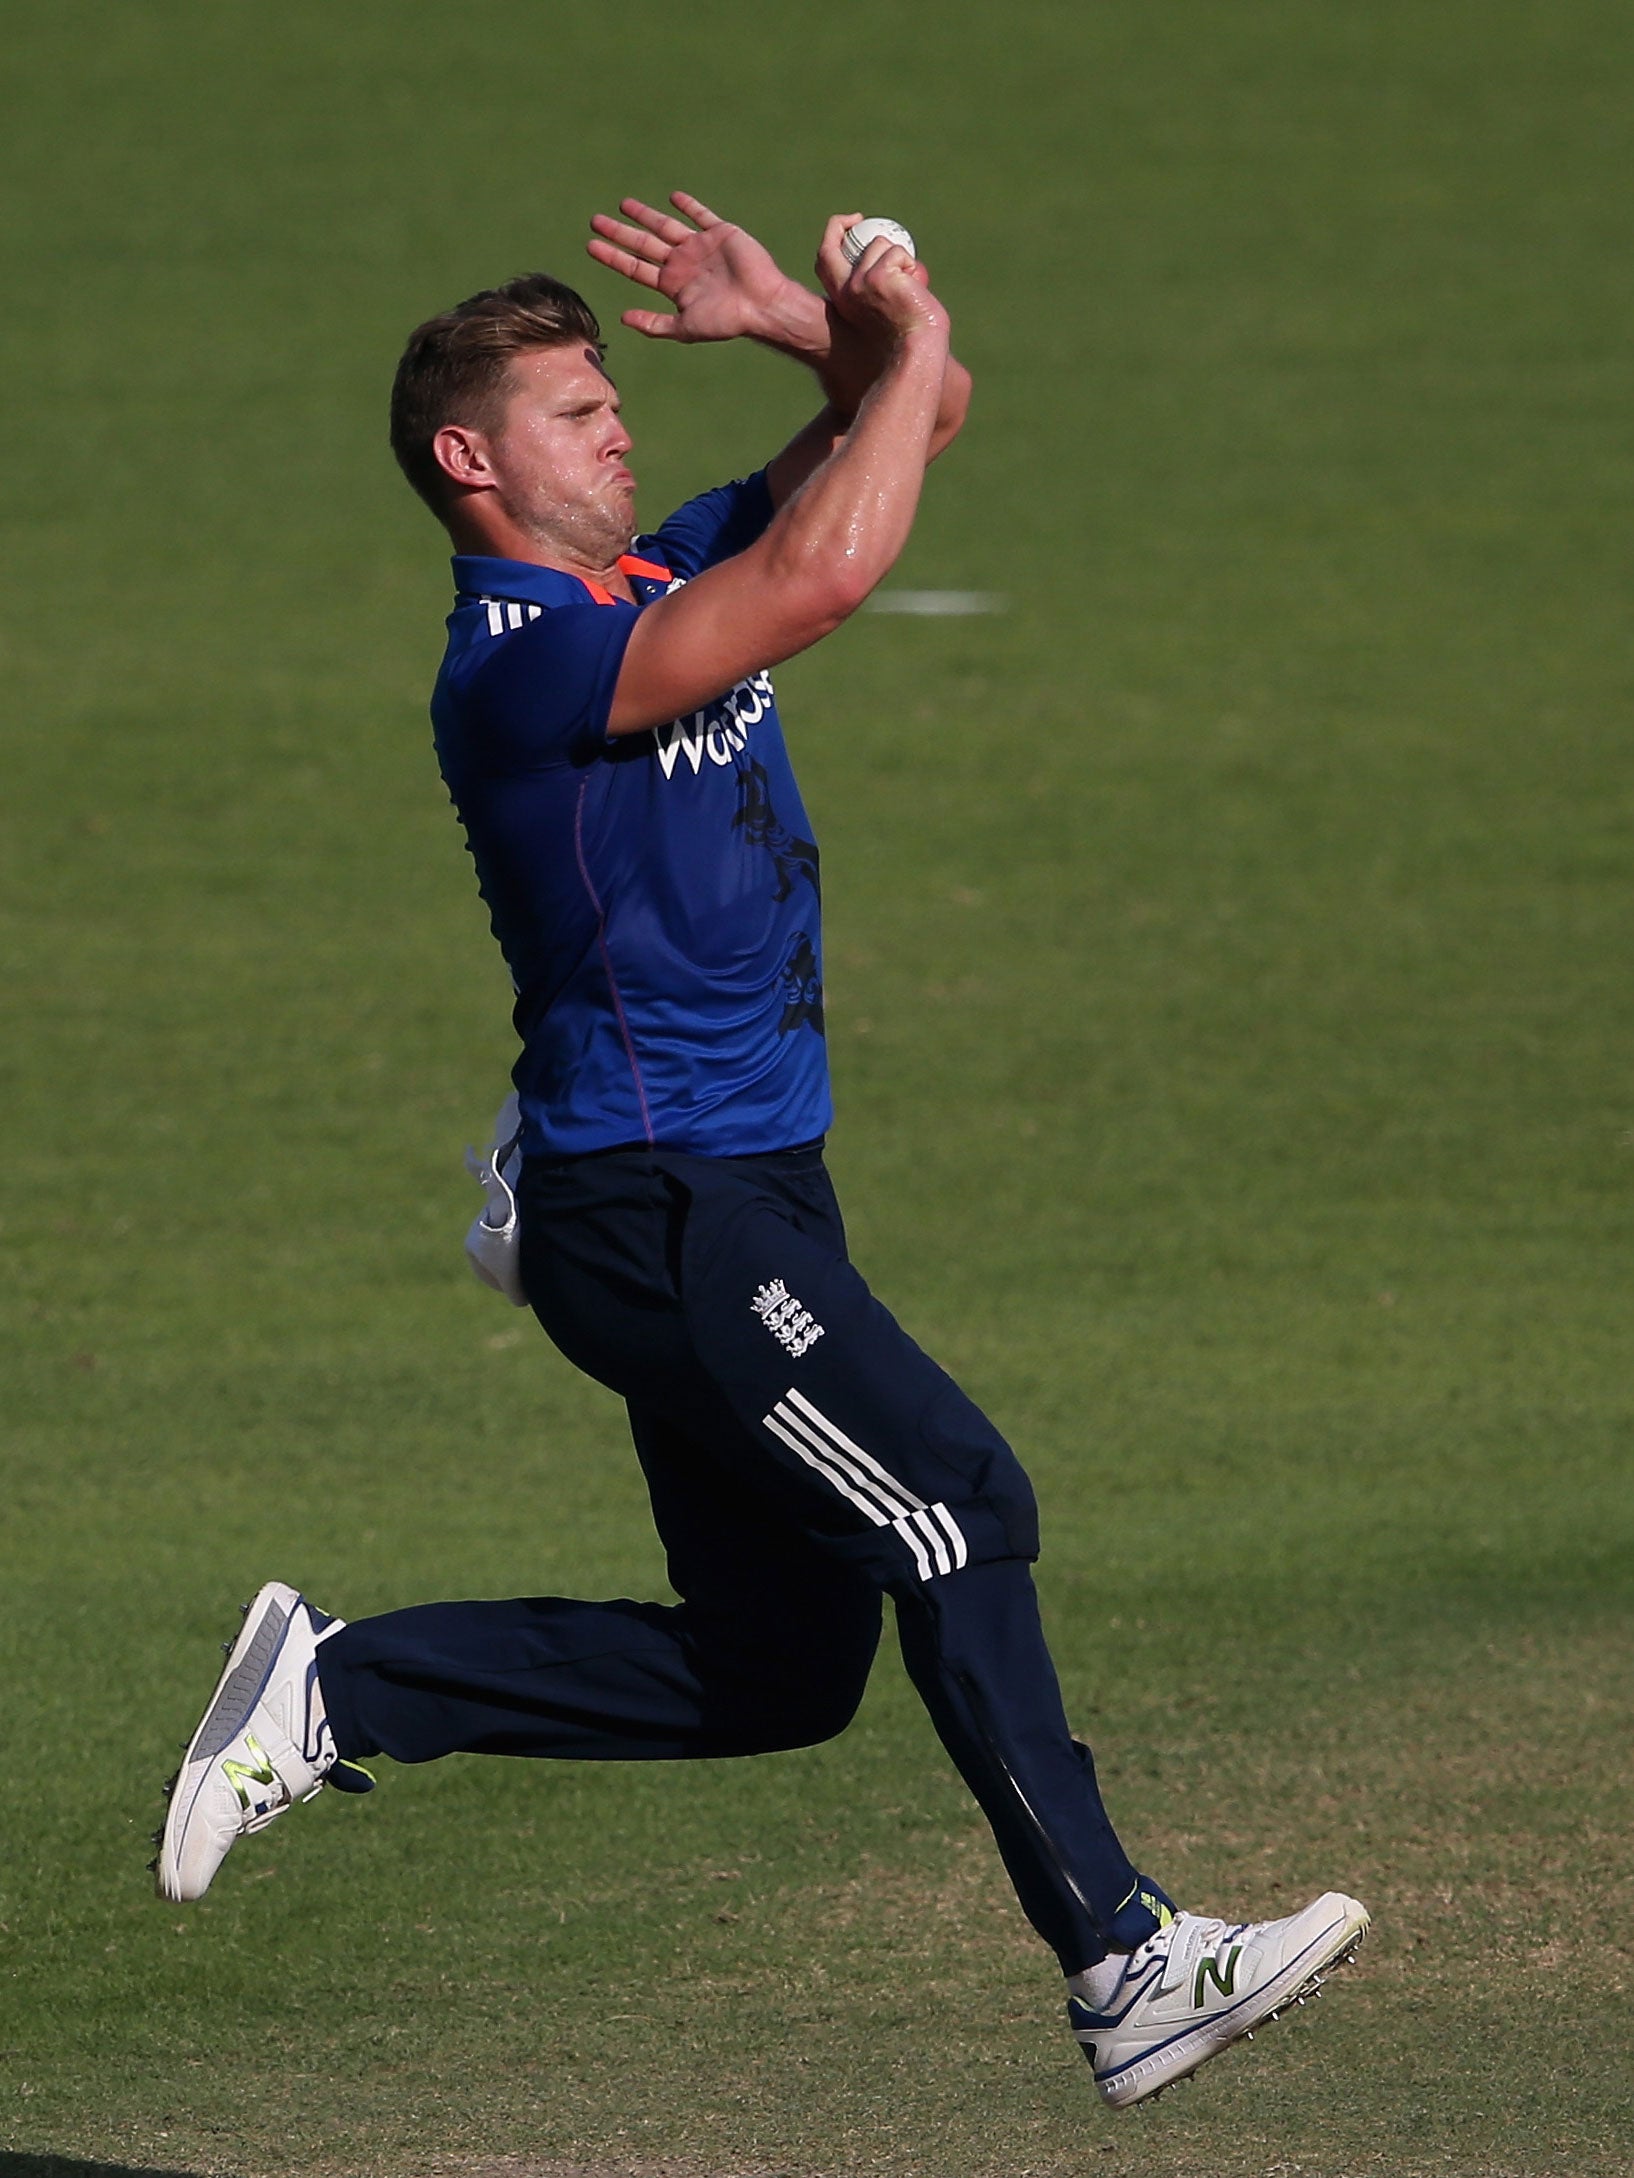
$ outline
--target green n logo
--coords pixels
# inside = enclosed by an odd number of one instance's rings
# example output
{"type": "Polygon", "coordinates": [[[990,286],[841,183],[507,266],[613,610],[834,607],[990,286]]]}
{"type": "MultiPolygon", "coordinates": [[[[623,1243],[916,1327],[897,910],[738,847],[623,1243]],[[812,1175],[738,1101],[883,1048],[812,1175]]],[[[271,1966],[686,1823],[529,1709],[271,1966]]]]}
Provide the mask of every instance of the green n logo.
{"type": "Polygon", "coordinates": [[[274,1786],[281,1782],[273,1768],[265,1751],[253,1736],[246,1736],[246,1749],[255,1759],[257,1766],[250,1766],[228,1758],[222,1765],[224,1774],[233,1786],[243,1809],[248,1810],[251,1803],[247,1785],[274,1786]]]}
{"type": "Polygon", "coordinates": [[[1222,1965],[1215,1957],[1205,1958],[1198,1966],[1194,1987],[1193,2006],[1200,2009],[1204,2001],[1205,1982],[1212,1981],[1221,1996],[1229,1997],[1234,1993],[1235,1971],[1243,1947],[1234,1944],[1222,1965]]]}

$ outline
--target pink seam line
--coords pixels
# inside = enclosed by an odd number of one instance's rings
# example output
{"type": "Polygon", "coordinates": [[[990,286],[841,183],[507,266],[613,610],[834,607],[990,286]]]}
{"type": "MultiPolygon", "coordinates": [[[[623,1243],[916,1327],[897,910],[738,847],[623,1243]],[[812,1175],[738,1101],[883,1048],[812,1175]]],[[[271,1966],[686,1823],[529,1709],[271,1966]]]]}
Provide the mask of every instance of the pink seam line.
{"type": "Polygon", "coordinates": [[[575,854],[580,875],[596,915],[598,948],[614,1005],[641,1110],[645,1142],[651,1147],[655,1141],[647,1098],[627,1018],[607,945],[605,913],[587,868],[582,835],[582,814],[590,776],[587,772],[582,780],[575,810],[575,854]]]}

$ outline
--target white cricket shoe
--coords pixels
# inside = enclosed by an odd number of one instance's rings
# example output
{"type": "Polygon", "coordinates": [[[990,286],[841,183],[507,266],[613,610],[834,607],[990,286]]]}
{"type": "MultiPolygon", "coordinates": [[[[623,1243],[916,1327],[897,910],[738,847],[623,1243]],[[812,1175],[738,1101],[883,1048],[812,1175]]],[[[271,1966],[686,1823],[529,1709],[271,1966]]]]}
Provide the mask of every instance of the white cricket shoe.
{"type": "MultiPolygon", "coordinates": [[[[1357,1900],[1331,1891],[1288,1919],[1239,1925],[1182,1912],[1130,1955],[1118,1988],[1098,2009],[1079,1992],[1068,1995],[1069,2022],[1089,2061],[1103,2101],[1121,2108],[1153,2096],[1294,2003],[1302,2003],[1320,1987],[1323,1974],[1351,1958],[1369,1927],[1370,1915],[1357,1900]]],[[[1077,1991],[1079,1977],[1069,1978],[1069,1989],[1077,1991]]]]}
{"type": "Polygon", "coordinates": [[[315,1609],[289,1585],[272,1581],[245,1608],[244,1621],[208,1707],[167,1790],[170,1802],[153,1868],[159,1896],[179,1902],[202,1898],[235,1840],[265,1827],[297,1800],[313,1798],[338,1759],[318,1680],[315,1652],[320,1639],[345,1623],[315,1609]]]}

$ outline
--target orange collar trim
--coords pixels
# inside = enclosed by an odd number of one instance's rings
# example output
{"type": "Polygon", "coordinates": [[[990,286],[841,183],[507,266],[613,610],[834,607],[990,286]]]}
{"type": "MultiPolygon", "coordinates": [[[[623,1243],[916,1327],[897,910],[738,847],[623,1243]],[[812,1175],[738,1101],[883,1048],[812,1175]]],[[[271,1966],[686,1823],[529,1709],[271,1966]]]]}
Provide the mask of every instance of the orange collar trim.
{"type": "MultiPolygon", "coordinates": [[[[673,580],[669,568],[633,555],[621,555],[616,562],[618,569],[625,575],[666,582],[673,580]]],[[[612,605],[617,601],[608,589],[590,578],[580,575],[579,579],[593,601],[599,605],[612,605]]]]}

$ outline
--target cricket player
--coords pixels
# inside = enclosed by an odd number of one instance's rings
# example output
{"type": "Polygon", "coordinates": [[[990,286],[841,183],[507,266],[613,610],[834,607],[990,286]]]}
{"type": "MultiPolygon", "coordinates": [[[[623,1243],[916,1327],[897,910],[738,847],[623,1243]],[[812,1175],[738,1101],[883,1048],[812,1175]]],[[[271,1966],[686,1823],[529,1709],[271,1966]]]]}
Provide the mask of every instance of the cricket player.
{"type": "Polygon", "coordinates": [[[829,219],[809,291],[738,226],[681,192],[666,211],[633,199],[591,222],[590,256],[651,293],[624,323],[656,341],[756,340],[814,373],[822,406],[761,471],[693,498],[651,532],[638,532],[628,432],[595,317],[576,292],[541,273],[474,296],[413,333],[393,387],[392,445],[406,476],[452,539],[455,602],[432,706],[437,754],[517,996],[521,1279],[529,1303],[561,1351],[624,1399],[677,1600],[434,1602],[347,1624],[276,1581],[257,1595],[175,1781],[155,1869],[165,1898],[200,1898],[233,1844],[326,1784],[367,1790],[370,1755],[416,1764],[453,1752],[629,1761],[748,1755],[823,1741],[845,1729],[865,1688],[888,1594],[906,1667],[945,1747],[987,1818],[1024,1912],[1066,1974],[1070,2019],[1108,2104],[1147,2099],[1312,1988],[1361,1941],[1367,1912],[1337,1892],[1278,1922],[1239,1925],[1182,1911],[1127,1855],[1102,1804],[1090,1751],[1070,1733],[1034,1597],[1037,1515],[1026,1475],[998,1429],[899,1327],[852,1266],[822,1147],[829,1122],[818,851],[786,749],[769,670],[838,630],[889,571],[909,538],[927,464],[959,434],[970,390],[924,267],[883,237],[850,262],[842,242],[856,215],[829,219]]]}

